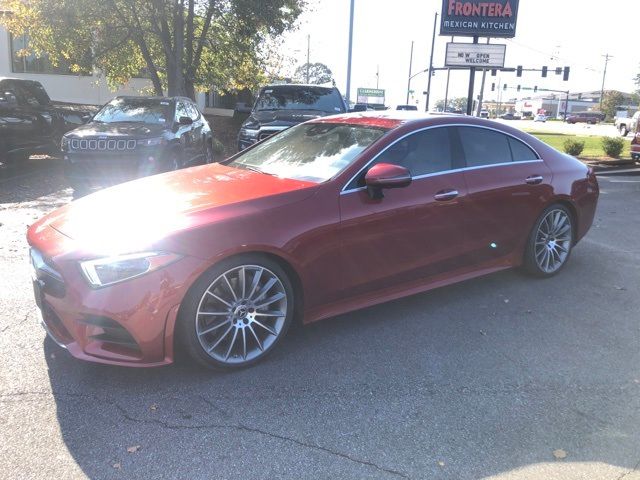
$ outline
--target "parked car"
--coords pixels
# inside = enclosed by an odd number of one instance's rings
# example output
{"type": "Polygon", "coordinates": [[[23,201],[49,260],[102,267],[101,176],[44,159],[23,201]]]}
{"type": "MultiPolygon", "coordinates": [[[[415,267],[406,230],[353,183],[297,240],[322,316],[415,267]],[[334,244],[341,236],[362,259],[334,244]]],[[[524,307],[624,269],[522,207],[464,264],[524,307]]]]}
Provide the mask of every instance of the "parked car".
{"type": "Polygon", "coordinates": [[[481,109],[479,114],[480,118],[489,118],[489,111],[485,109],[481,109]]]}
{"type": "Polygon", "coordinates": [[[417,111],[418,109],[416,105],[397,105],[396,110],[403,111],[417,111]]]}
{"type": "Polygon", "coordinates": [[[518,115],[514,113],[506,113],[500,116],[500,118],[504,120],[521,120],[521,117],[518,115]]]}
{"type": "Polygon", "coordinates": [[[534,118],[533,119],[534,122],[540,122],[545,123],[547,120],[547,116],[543,114],[536,114],[534,118]]]}
{"type": "Polygon", "coordinates": [[[88,120],[91,116],[91,112],[75,107],[53,104],[41,83],[36,81],[30,80],[6,78],[0,78],[0,162],[15,161],[25,159],[34,154],[59,154],[60,139],[63,134],[88,120]]]}
{"type": "Polygon", "coordinates": [[[605,114],[598,112],[579,112],[577,113],[571,113],[566,116],[566,122],[570,124],[583,123],[592,124],[594,125],[604,120],[605,114]]]}
{"type": "Polygon", "coordinates": [[[637,132],[638,122],[640,118],[640,111],[638,111],[630,118],[616,118],[615,125],[619,132],[621,136],[625,137],[630,132],[634,133],[637,132]]]}
{"type": "Polygon", "coordinates": [[[563,269],[575,244],[588,232],[593,220],[599,193],[596,176],[587,166],[526,133],[502,124],[468,116],[430,115],[410,120],[394,111],[336,115],[298,125],[222,162],[150,177],[113,187],[62,207],[33,224],[28,231],[35,282],[36,301],[50,335],[75,357],[99,363],[150,367],[173,362],[175,349],[182,348],[205,367],[240,368],[263,359],[282,340],[295,317],[306,324],[357,309],[513,267],[521,267],[537,277],[550,277],[563,269]]]}
{"type": "Polygon", "coordinates": [[[630,152],[631,150],[631,156],[632,160],[639,161],[640,161],[640,133],[637,129],[637,125],[636,127],[636,131],[631,141],[630,152]]]}
{"type": "Polygon", "coordinates": [[[290,84],[271,85],[261,88],[251,113],[247,120],[242,124],[238,137],[238,151],[242,150],[268,137],[302,122],[324,116],[345,113],[347,109],[346,103],[337,88],[312,85],[290,84]]]}
{"type": "Polygon", "coordinates": [[[175,170],[199,163],[209,163],[213,161],[212,132],[208,123],[195,104],[190,99],[182,97],[149,97],[119,96],[109,102],[86,124],[64,135],[61,144],[64,160],[66,177],[78,196],[95,189],[152,174],[175,170]]]}

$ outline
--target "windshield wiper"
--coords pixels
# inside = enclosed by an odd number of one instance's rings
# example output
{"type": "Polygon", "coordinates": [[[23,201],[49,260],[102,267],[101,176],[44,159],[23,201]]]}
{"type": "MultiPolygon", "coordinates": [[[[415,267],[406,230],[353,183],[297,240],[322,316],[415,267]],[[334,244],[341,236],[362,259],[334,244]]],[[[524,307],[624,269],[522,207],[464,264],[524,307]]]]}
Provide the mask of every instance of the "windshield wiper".
{"type": "Polygon", "coordinates": [[[255,172],[272,176],[277,176],[276,174],[264,171],[256,167],[244,164],[242,167],[248,170],[254,171],[255,172]]]}

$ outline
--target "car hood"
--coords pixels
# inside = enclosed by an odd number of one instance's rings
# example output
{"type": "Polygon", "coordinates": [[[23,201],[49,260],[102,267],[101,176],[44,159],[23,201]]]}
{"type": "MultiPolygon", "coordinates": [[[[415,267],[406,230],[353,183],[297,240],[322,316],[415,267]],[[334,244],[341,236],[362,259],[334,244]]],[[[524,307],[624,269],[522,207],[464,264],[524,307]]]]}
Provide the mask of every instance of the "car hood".
{"type": "Polygon", "coordinates": [[[233,168],[217,164],[212,164],[144,178],[105,189],[73,202],[51,213],[30,227],[28,236],[31,243],[38,244],[38,236],[47,237],[43,231],[50,226],[73,241],[73,247],[67,249],[88,254],[114,254],[138,251],[152,247],[176,233],[303,200],[314,193],[318,185],[314,183],[276,177],[247,170],[233,168]]]}
{"type": "Polygon", "coordinates": [[[330,115],[331,113],[312,110],[277,110],[273,111],[254,111],[249,118],[245,121],[245,125],[254,124],[258,124],[263,127],[268,126],[291,126],[324,116],[330,115]]]}
{"type": "Polygon", "coordinates": [[[124,136],[145,137],[160,136],[167,126],[159,125],[139,123],[130,123],[124,122],[108,123],[90,122],[81,126],[66,134],[70,138],[82,138],[99,136],[100,137],[120,137],[124,136]]]}

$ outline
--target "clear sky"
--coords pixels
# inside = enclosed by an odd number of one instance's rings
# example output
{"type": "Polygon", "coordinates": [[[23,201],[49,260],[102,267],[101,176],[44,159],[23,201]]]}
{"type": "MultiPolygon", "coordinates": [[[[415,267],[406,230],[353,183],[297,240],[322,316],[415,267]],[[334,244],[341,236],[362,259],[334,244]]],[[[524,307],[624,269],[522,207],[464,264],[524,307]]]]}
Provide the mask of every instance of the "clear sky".
{"type": "MultiPolygon", "coordinates": [[[[548,78],[542,79],[539,73],[524,73],[520,79],[513,73],[500,74],[501,82],[513,87],[517,85],[576,91],[600,90],[605,53],[612,55],[607,71],[605,88],[630,92],[636,89],[632,80],[640,71],[640,42],[638,38],[640,19],[640,0],[595,1],[583,0],[520,0],[516,37],[510,40],[492,39],[491,43],[503,43],[507,45],[505,66],[523,65],[526,69],[570,65],[571,73],[569,82],[550,72],[548,78]]],[[[411,42],[414,41],[413,73],[428,68],[434,13],[440,14],[442,0],[355,0],[354,35],[351,99],[355,100],[357,87],[376,87],[376,68],[380,70],[379,87],[386,89],[387,105],[405,104],[411,42]]],[[[349,0],[310,0],[310,9],[300,18],[298,31],[287,34],[284,50],[303,64],[306,60],[307,34],[311,36],[311,62],[324,62],[333,72],[339,89],[345,94],[348,40],[349,0]]],[[[450,96],[466,96],[469,76],[468,70],[451,73],[450,96]]],[[[445,98],[446,71],[442,71],[433,76],[431,107],[436,100],[445,98]]],[[[439,36],[438,21],[434,58],[434,67],[444,66],[445,44],[451,37],[439,36]]],[[[420,106],[424,108],[424,95],[428,78],[426,73],[412,79],[412,87],[420,106]]],[[[499,79],[488,74],[484,97],[492,100],[491,84],[499,79]]],[[[479,73],[476,82],[476,96],[479,92],[480,77],[479,73]]],[[[509,90],[509,97],[518,97],[518,92],[509,90]]],[[[470,41],[470,38],[457,37],[456,41],[470,41]]]]}

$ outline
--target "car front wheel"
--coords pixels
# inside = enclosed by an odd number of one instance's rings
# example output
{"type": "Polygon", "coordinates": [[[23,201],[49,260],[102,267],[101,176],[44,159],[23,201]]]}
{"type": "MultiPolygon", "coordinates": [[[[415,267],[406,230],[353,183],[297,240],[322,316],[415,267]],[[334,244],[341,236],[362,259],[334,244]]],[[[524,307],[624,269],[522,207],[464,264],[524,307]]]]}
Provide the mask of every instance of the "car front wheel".
{"type": "Polygon", "coordinates": [[[524,264],[524,269],[535,276],[548,277],[557,274],[568,260],[573,246],[573,222],[571,212],[564,206],[557,204],[546,208],[538,219],[530,235],[525,253],[524,264]]]}
{"type": "Polygon", "coordinates": [[[248,366],[259,361],[272,351],[285,335],[292,320],[294,309],[293,287],[286,273],[278,263],[266,257],[255,254],[247,254],[224,261],[208,271],[192,286],[181,305],[178,323],[179,335],[188,354],[197,362],[207,367],[221,369],[235,369],[248,366]]]}

